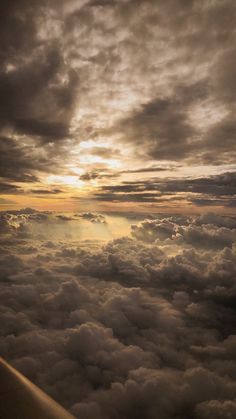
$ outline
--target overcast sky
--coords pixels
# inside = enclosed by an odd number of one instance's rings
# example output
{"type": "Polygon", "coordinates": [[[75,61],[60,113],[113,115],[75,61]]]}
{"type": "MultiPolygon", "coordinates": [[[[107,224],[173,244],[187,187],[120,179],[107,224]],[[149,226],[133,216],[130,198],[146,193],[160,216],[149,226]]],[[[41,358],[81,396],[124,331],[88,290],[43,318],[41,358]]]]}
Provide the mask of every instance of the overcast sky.
{"type": "Polygon", "coordinates": [[[232,213],[235,207],[235,67],[236,63],[235,32],[236,6],[233,0],[118,0],[81,0],[53,1],[2,0],[1,5],[0,28],[0,130],[0,188],[2,209],[30,206],[40,209],[127,211],[131,210],[142,211],[203,212],[212,209],[219,212],[232,213]]]}

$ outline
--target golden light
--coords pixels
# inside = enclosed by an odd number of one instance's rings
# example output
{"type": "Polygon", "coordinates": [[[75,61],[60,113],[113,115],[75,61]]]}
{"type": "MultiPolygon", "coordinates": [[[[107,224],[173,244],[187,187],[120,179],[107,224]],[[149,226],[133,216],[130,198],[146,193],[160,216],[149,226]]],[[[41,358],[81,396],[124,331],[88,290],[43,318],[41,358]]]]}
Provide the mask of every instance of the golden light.
{"type": "Polygon", "coordinates": [[[115,159],[107,159],[99,156],[85,155],[83,156],[81,156],[79,160],[81,164],[104,164],[112,168],[119,168],[121,164],[121,162],[115,159]]]}
{"type": "Polygon", "coordinates": [[[62,184],[75,187],[77,188],[81,188],[84,186],[84,182],[79,179],[78,176],[73,176],[69,175],[65,176],[55,175],[50,175],[47,179],[47,183],[51,184],[56,183],[62,184]]]}

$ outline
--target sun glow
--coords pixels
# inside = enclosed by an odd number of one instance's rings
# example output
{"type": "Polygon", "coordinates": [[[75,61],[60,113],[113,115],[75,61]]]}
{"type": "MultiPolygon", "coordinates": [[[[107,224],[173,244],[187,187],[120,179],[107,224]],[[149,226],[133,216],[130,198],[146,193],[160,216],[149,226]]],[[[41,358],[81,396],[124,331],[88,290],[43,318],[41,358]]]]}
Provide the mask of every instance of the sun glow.
{"type": "Polygon", "coordinates": [[[89,139],[87,140],[81,141],[78,146],[74,148],[73,153],[74,154],[78,154],[82,151],[80,150],[87,150],[91,149],[95,147],[101,147],[99,148],[106,147],[107,145],[107,141],[102,139],[99,140],[99,142],[91,139],[89,139]]]}
{"type": "Polygon", "coordinates": [[[84,186],[84,182],[79,179],[78,176],[73,176],[69,175],[65,176],[55,175],[51,175],[47,178],[47,182],[50,184],[57,183],[75,187],[77,188],[81,188],[84,186]]]}
{"type": "Polygon", "coordinates": [[[107,159],[99,156],[85,155],[80,157],[80,162],[84,164],[97,164],[95,163],[101,164],[105,164],[110,167],[114,168],[116,167],[120,167],[120,163],[118,160],[112,159],[107,159]]]}
{"type": "Polygon", "coordinates": [[[94,140],[88,140],[84,141],[81,141],[79,145],[79,148],[82,149],[89,149],[94,147],[98,145],[97,144],[94,140]]]}

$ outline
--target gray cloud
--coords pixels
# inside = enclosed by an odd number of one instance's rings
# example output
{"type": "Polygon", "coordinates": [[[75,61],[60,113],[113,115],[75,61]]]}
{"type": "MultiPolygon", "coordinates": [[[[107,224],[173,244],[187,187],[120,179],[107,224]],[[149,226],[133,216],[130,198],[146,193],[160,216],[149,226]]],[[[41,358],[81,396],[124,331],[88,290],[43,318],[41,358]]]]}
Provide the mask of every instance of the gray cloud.
{"type": "Polygon", "coordinates": [[[202,4],[196,1],[187,2],[177,1],[158,2],[148,1],[145,8],[143,2],[129,2],[129,7],[121,1],[119,11],[123,16],[125,6],[129,11],[126,18],[131,29],[128,37],[121,43],[125,53],[130,54],[134,68],[132,74],[134,79],[144,89],[151,84],[152,90],[147,99],[141,101],[124,115],[107,131],[117,136],[124,142],[133,144],[138,155],[148,158],[172,160],[187,160],[209,164],[230,163],[235,162],[235,152],[232,153],[234,124],[233,118],[234,112],[234,85],[235,49],[234,45],[235,35],[233,22],[235,17],[235,8],[231,1],[202,4]],[[223,114],[210,124],[206,123],[206,130],[199,126],[198,121],[191,118],[197,106],[208,107],[213,111],[222,105],[223,114]],[[138,8],[140,19],[129,16],[132,9],[138,8]],[[162,61],[158,61],[157,56],[162,57],[162,61]]]}
{"type": "MultiPolygon", "coordinates": [[[[138,418],[144,416],[151,419],[157,415],[164,418],[185,417],[209,418],[215,413],[220,419],[227,415],[233,418],[236,392],[235,337],[235,219],[210,213],[197,217],[161,216],[142,221],[132,228],[132,237],[124,237],[105,243],[54,240],[50,242],[37,236],[37,232],[29,227],[33,223],[40,223],[40,229],[48,231],[51,223],[57,228],[54,214],[25,210],[1,213],[1,277],[1,325],[0,352],[16,367],[78,417],[87,418],[138,418]],[[28,235],[15,234],[21,223],[28,227],[28,235]]],[[[57,222],[67,230],[69,222],[82,222],[80,217],[61,217],[57,222]]]]}
{"type": "Polygon", "coordinates": [[[86,172],[84,174],[80,175],[79,179],[83,181],[89,181],[97,179],[110,178],[114,178],[119,177],[119,173],[117,173],[107,170],[94,170],[86,172]]]}
{"type": "Polygon", "coordinates": [[[228,172],[221,174],[207,177],[171,179],[171,178],[166,179],[154,178],[141,181],[124,181],[120,184],[103,186],[96,194],[96,199],[104,201],[133,202],[162,202],[174,200],[188,200],[199,205],[216,205],[229,206],[233,204],[236,191],[235,184],[235,172],[228,172]]]}
{"type": "Polygon", "coordinates": [[[21,188],[9,183],[0,183],[0,192],[3,194],[14,194],[19,193],[21,192],[21,188]]]}
{"type": "MultiPolygon", "coordinates": [[[[48,141],[63,138],[68,134],[70,111],[73,104],[77,81],[77,74],[66,66],[56,34],[51,33],[45,41],[42,37],[40,23],[43,17],[47,23],[53,4],[49,1],[44,3],[39,6],[36,1],[30,4],[26,1],[19,1],[18,3],[12,2],[8,5],[5,1],[2,9],[1,42],[1,55],[2,69],[0,75],[0,89],[2,100],[0,104],[0,123],[2,127],[11,126],[21,133],[39,136],[44,141],[48,141]]],[[[59,14],[57,18],[59,23],[59,14]]],[[[53,26],[53,17],[51,22],[53,26]]],[[[56,18],[55,14],[54,23],[56,18]]]]}
{"type": "MultiPolygon", "coordinates": [[[[42,171],[53,170],[58,166],[58,157],[63,146],[63,140],[68,137],[75,99],[77,94],[78,78],[77,72],[66,64],[63,54],[63,49],[58,38],[61,24],[59,13],[53,1],[45,1],[39,5],[36,1],[30,2],[23,0],[17,1],[3,2],[1,9],[1,21],[0,38],[1,48],[0,61],[1,65],[0,78],[0,129],[3,134],[0,139],[1,157],[1,169],[0,176],[15,182],[33,182],[37,180],[37,171],[42,171]],[[59,140],[61,144],[57,147],[48,147],[48,144],[59,140]],[[50,34],[47,28],[51,27],[50,34]]],[[[64,148],[63,154],[67,153],[64,148]]]]}
{"type": "Polygon", "coordinates": [[[42,195],[58,194],[62,192],[62,190],[58,188],[53,188],[49,189],[33,189],[32,188],[31,193],[35,194],[42,195]]]}
{"type": "Polygon", "coordinates": [[[159,166],[150,166],[152,167],[147,167],[136,169],[132,169],[123,171],[120,173],[143,173],[160,172],[169,170],[173,170],[175,168],[172,166],[165,166],[167,167],[159,166]]]}
{"type": "Polygon", "coordinates": [[[123,132],[125,139],[141,147],[145,146],[144,150],[150,158],[176,160],[181,159],[187,156],[192,148],[188,140],[196,135],[195,129],[189,123],[184,111],[182,110],[177,101],[175,102],[171,99],[156,99],[144,105],[132,115],[121,121],[120,126],[116,127],[117,131],[123,132]]]}
{"type": "Polygon", "coordinates": [[[106,224],[106,220],[105,216],[104,216],[100,214],[96,214],[88,212],[87,213],[83,213],[78,216],[82,218],[82,219],[87,220],[93,223],[99,223],[106,224]]]}
{"type": "Polygon", "coordinates": [[[33,172],[44,165],[47,166],[45,159],[40,159],[36,160],[36,156],[33,152],[33,147],[28,146],[22,147],[17,142],[10,138],[2,137],[0,139],[1,162],[0,177],[5,178],[11,181],[30,182],[34,182],[38,179],[33,172]]]}
{"type": "MultiPolygon", "coordinates": [[[[3,2],[1,17],[0,91],[2,99],[0,106],[0,126],[4,135],[10,137],[6,146],[8,163],[1,159],[4,176],[15,182],[37,177],[36,171],[46,171],[50,162],[51,170],[55,170],[77,142],[91,138],[107,140],[109,146],[95,147],[89,152],[107,158],[120,156],[119,148],[110,147],[110,134],[113,142],[124,148],[131,143],[134,154],[142,160],[174,160],[208,164],[232,163],[235,159],[234,148],[234,73],[235,55],[234,28],[235,8],[231,1],[200,3],[196,1],[185,2],[168,0],[164,3],[151,0],[145,1],[112,1],[57,2],[50,0],[40,3],[21,0],[17,2],[3,2]],[[16,165],[20,170],[10,170],[16,165]]],[[[102,176],[89,172],[81,176],[81,180],[91,180],[102,176]]],[[[198,200],[199,206],[205,202],[198,200]]]]}

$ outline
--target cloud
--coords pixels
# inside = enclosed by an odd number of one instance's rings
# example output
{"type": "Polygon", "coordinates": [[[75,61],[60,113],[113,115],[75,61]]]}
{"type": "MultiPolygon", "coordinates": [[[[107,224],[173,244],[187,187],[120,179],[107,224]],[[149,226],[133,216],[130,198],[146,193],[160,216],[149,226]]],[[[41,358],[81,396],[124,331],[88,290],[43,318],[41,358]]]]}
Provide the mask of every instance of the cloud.
{"type": "Polygon", "coordinates": [[[66,66],[60,46],[57,41],[55,26],[59,24],[59,18],[55,9],[53,15],[50,2],[46,2],[41,6],[35,3],[30,5],[25,1],[19,1],[16,6],[3,4],[3,16],[4,22],[1,26],[1,37],[2,49],[1,60],[3,65],[0,75],[0,87],[1,97],[5,97],[0,106],[0,123],[2,127],[11,125],[18,133],[28,134],[38,136],[44,141],[56,140],[65,137],[68,133],[70,114],[76,92],[77,78],[76,72],[66,66]],[[51,34],[48,33],[47,42],[43,39],[40,24],[42,17],[46,24],[52,27],[51,34]]]}
{"type": "MultiPolygon", "coordinates": [[[[53,0],[45,0],[42,4],[21,0],[17,3],[3,1],[0,35],[1,56],[0,93],[3,99],[0,104],[1,152],[1,175],[3,183],[36,182],[46,173],[68,173],[69,167],[77,167],[77,148],[80,141],[92,139],[94,146],[81,153],[109,160],[111,156],[124,163],[119,171],[101,171],[96,163],[79,178],[86,182],[127,174],[163,172],[165,167],[171,168],[171,162],[177,161],[183,165],[197,164],[212,165],[233,164],[235,157],[233,150],[235,132],[234,115],[234,68],[235,60],[234,23],[235,11],[231,1],[200,3],[196,1],[182,2],[145,0],[139,1],[95,1],[63,2],[59,4],[53,0]]],[[[114,196],[115,201],[151,202],[156,197],[145,195],[143,190],[143,196],[114,196]]],[[[188,199],[186,205],[214,205],[214,201],[197,195],[194,201],[188,199]]],[[[232,208],[235,204],[233,199],[224,205],[232,208]]],[[[112,196],[108,194],[105,199],[112,200],[112,196]]],[[[219,198],[218,203],[223,205],[224,201],[219,198]]],[[[97,200],[102,201],[102,196],[98,195],[97,200]]],[[[43,185],[37,189],[47,189],[43,185]]]]}
{"type": "MultiPolygon", "coordinates": [[[[231,247],[235,241],[236,237],[236,232],[235,228],[227,228],[222,226],[220,227],[210,224],[204,224],[204,216],[200,222],[200,226],[190,224],[182,226],[177,224],[170,219],[168,220],[147,220],[140,223],[140,225],[135,225],[131,226],[131,234],[137,239],[150,243],[168,240],[168,242],[173,241],[181,242],[190,245],[194,248],[219,249],[217,248],[231,247]]],[[[231,219],[229,219],[228,225],[234,225],[234,220],[230,223],[231,219]]]]}
{"type": "Polygon", "coordinates": [[[1,167],[0,176],[11,182],[38,182],[39,173],[51,171],[55,172],[60,164],[60,153],[62,147],[64,156],[67,154],[64,144],[69,135],[71,120],[77,94],[78,80],[78,73],[67,65],[59,39],[61,27],[60,14],[54,2],[46,1],[40,5],[34,1],[30,3],[24,0],[20,0],[17,4],[13,1],[3,3],[2,7],[0,36],[1,40],[0,103],[0,124],[1,136],[0,140],[1,158],[1,167]],[[52,143],[60,141],[60,146],[54,147],[52,143]]]}
{"type": "Polygon", "coordinates": [[[99,417],[116,418],[144,416],[151,419],[157,414],[170,419],[176,416],[182,418],[192,415],[201,418],[210,417],[215,411],[221,419],[226,414],[233,416],[236,393],[235,378],[235,283],[235,219],[211,213],[193,217],[175,216],[169,217],[161,216],[146,220],[132,226],[132,237],[128,236],[102,243],[81,241],[43,238],[50,229],[50,224],[68,230],[68,223],[83,223],[83,217],[46,214],[28,208],[24,210],[1,213],[1,228],[8,233],[1,236],[1,284],[0,289],[1,303],[0,310],[2,314],[0,346],[1,353],[16,367],[78,417],[99,417]],[[41,237],[32,227],[32,223],[40,223],[41,237]],[[22,223],[28,234],[19,233],[22,223]]]}
{"type": "Polygon", "coordinates": [[[235,218],[231,217],[227,217],[223,216],[213,213],[205,213],[196,218],[194,222],[198,225],[207,224],[213,224],[214,226],[230,228],[231,229],[236,227],[236,223],[235,218]]]}
{"type": "MultiPolygon", "coordinates": [[[[39,183],[41,175],[56,173],[61,172],[63,166],[60,162],[60,157],[63,153],[66,160],[68,154],[65,149],[63,144],[57,146],[52,144],[42,145],[37,144],[33,141],[28,139],[8,137],[1,136],[0,139],[0,180],[2,184],[8,184],[8,190],[17,191],[18,187],[17,183],[29,183],[31,188],[33,183],[39,183]]],[[[41,189],[46,189],[45,185],[43,185],[41,189]]],[[[21,192],[23,192],[23,188],[21,184],[21,192]]]]}
{"type": "Polygon", "coordinates": [[[62,192],[62,190],[58,188],[54,188],[50,189],[33,189],[32,188],[31,193],[41,195],[41,194],[43,195],[54,194],[58,194],[62,192]]]}
{"type": "Polygon", "coordinates": [[[170,170],[171,170],[175,167],[171,166],[170,167],[168,166],[150,166],[152,167],[147,167],[136,169],[132,169],[123,171],[120,173],[143,173],[160,172],[170,170]]]}
{"type": "MultiPolygon", "coordinates": [[[[195,163],[212,164],[218,165],[226,163],[230,164],[235,162],[235,155],[234,150],[232,153],[235,129],[235,124],[233,110],[229,112],[227,116],[214,124],[208,128],[207,132],[203,133],[192,123],[190,118],[191,106],[176,98],[175,93],[172,97],[164,98],[157,98],[149,102],[142,104],[138,110],[134,110],[126,117],[119,121],[113,129],[113,133],[118,132],[125,143],[131,143],[136,147],[140,155],[146,159],[159,160],[170,160],[175,161],[188,160],[195,163]]],[[[193,106],[197,106],[197,92],[195,105],[193,106]]],[[[177,95],[181,94],[181,90],[177,95]]]]}
{"type": "Polygon", "coordinates": [[[21,191],[20,187],[16,186],[16,185],[4,183],[0,183],[0,192],[3,194],[13,194],[20,193],[21,191]]]}
{"type": "MultiPolygon", "coordinates": [[[[123,214],[123,223],[131,227],[129,235],[119,228],[118,217],[96,213],[95,202],[133,202],[166,206],[224,206],[230,212],[235,204],[235,173],[230,166],[234,161],[235,113],[235,6],[231,0],[208,2],[173,0],[70,1],[64,2],[46,1],[2,0],[0,21],[0,121],[1,189],[4,194],[17,194],[27,190],[40,196],[58,195],[64,190],[55,184],[50,188],[39,181],[49,173],[65,175],[77,168],[80,155],[79,142],[91,139],[95,146],[83,152],[105,159],[115,157],[123,163],[118,171],[94,164],[89,169],[82,164],[81,181],[97,181],[100,187],[91,194],[92,212],[69,214],[57,214],[28,209],[0,212],[0,261],[1,265],[0,286],[0,354],[79,418],[88,419],[187,418],[234,417],[236,396],[235,329],[236,222],[234,217],[224,217],[212,213],[198,216],[123,214]],[[175,169],[177,161],[181,170],[186,164],[190,177],[164,178],[164,169],[175,169]],[[199,165],[223,165],[215,175],[196,175],[199,165]],[[119,176],[120,182],[110,183],[104,179],[119,176]],[[145,178],[156,171],[162,172],[161,177],[145,178]]],[[[213,173],[208,166],[206,173],[213,173]]]]}
{"type": "Polygon", "coordinates": [[[198,205],[216,205],[229,206],[233,204],[236,191],[235,186],[235,172],[226,172],[221,174],[207,177],[189,178],[168,179],[153,178],[145,180],[135,181],[126,181],[113,185],[104,185],[96,192],[95,196],[97,200],[105,201],[148,202],[160,202],[180,200],[187,200],[198,205]]]}
{"type": "Polygon", "coordinates": [[[18,142],[10,138],[2,137],[0,139],[1,162],[0,177],[6,179],[10,181],[27,182],[37,182],[37,176],[35,175],[35,171],[40,168],[49,165],[45,159],[39,159],[36,161],[36,155],[34,151],[32,146],[25,146],[23,147],[18,144],[18,142]]]}
{"type": "Polygon", "coordinates": [[[206,419],[210,418],[213,416],[218,419],[222,419],[226,416],[233,419],[234,416],[236,412],[236,408],[235,401],[223,401],[213,400],[209,402],[208,401],[200,403],[196,410],[197,418],[206,419]]]}
{"type": "Polygon", "coordinates": [[[168,220],[161,221],[151,220],[146,220],[148,221],[143,221],[140,226],[136,225],[131,226],[132,230],[132,234],[135,238],[140,239],[144,241],[150,242],[154,242],[158,237],[161,240],[166,240],[164,239],[170,238],[176,233],[175,229],[179,227],[174,224],[174,223],[168,220]]]}
{"type": "Polygon", "coordinates": [[[79,215],[82,219],[87,220],[93,223],[99,223],[106,224],[106,218],[102,215],[100,214],[96,214],[88,212],[87,213],[83,213],[79,215]]]}
{"type": "Polygon", "coordinates": [[[203,161],[207,164],[212,162],[212,158],[211,154],[213,151],[216,164],[221,164],[225,160],[234,163],[235,159],[234,144],[234,138],[236,130],[235,122],[232,113],[229,113],[228,117],[226,117],[222,120],[214,125],[211,129],[209,129],[204,139],[204,143],[205,153],[203,156],[203,161]]]}
{"type": "Polygon", "coordinates": [[[95,171],[91,171],[93,172],[87,172],[81,175],[79,179],[83,181],[88,181],[93,180],[99,178],[100,178],[100,174],[97,172],[95,171]]]}
{"type": "Polygon", "coordinates": [[[129,8],[125,2],[115,3],[114,8],[122,17],[117,26],[115,18],[113,29],[118,37],[119,31],[126,23],[127,35],[120,44],[121,51],[117,65],[125,62],[126,73],[132,64],[132,78],[125,75],[137,100],[133,100],[133,106],[127,107],[121,116],[105,131],[124,143],[133,145],[135,154],[145,159],[171,160],[176,161],[181,160],[207,164],[234,163],[235,155],[231,154],[234,128],[234,91],[233,80],[235,55],[233,21],[235,16],[235,10],[231,1],[202,4],[192,1],[187,4],[181,1],[174,2],[170,0],[164,3],[151,1],[145,2],[129,2],[129,8]],[[207,116],[217,109],[221,111],[211,120],[207,116]],[[198,116],[199,108],[205,109],[205,113],[198,116]],[[125,7],[129,10],[125,20],[124,15],[125,7]],[[140,11],[134,17],[135,8],[140,11]],[[209,56],[209,50],[214,51],[213,55],[209,56]],[[135,82],[137,87],[132,87],[135,82]]]}
{"type": "Polygon", "coordinates": [[[83,181],[92,181],[98,179],[98,180],[108,178],[114,178],[119,177],[119,173],[116,173],[108,169],[104,169],[106,170],[94,170],[88,171],[80,175],[79,179],[83,181]]]}
{"type": "Polygon", "coordinates": [[[190,124],[183,110],[173,100],[167,99],[156,99],[144,105],[132,115],[121,121],[119,126],[116,128],[118,132],[123,132],[124,138],[142,148],[144,144],[144,150],[149,157],[158,159],[173,160],[183,159],[188,154],[191,147],[188,140],[196,135],[194,128],[190,124]]]}

